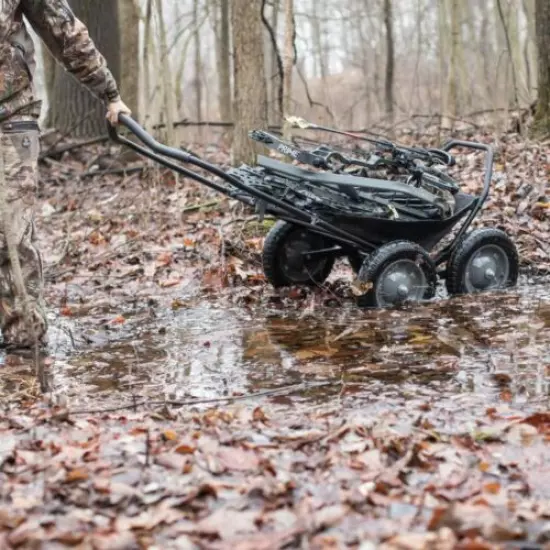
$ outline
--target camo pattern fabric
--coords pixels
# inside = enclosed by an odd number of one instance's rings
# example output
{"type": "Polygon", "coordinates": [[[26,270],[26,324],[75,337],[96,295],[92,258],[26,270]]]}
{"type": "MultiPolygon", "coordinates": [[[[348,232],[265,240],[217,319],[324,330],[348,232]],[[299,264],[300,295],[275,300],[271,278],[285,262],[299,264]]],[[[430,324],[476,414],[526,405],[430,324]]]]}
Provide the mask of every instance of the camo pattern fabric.
{"type": "Polygon", "coordinates": [[[36,96],[33,82],[36,66],[34,45],[24,21],[23,15],[52,54],[63,67],[105,103],[120,98],[115,80],[107,67],[106,60],[97,49],[85,26],[73,13],[66,0],[2,0],[0,11],[0,122],[16,114],[39,117],[42,103],[36,96]]]}
{"type": "Polygon", "coordinates": [[[13,132],[3,130],[0,134],[0,153],[3,161],[8,211],[8,222],[15,237],[25,286],[29,301],[31,316],[34,322],[34,331],[27,321],[22,300],[19,296],[15,285],[3,223],[0,223],[0,325],[5,345],[16,350],[33,349],[35,336],[41,349],[46,345],[47,321],[42,301],[43,273],[42,259],[35,243],[34,212],[37,183],[37,165],[39,150],[39,130],[19,130],[15,127],[13,132]]]}

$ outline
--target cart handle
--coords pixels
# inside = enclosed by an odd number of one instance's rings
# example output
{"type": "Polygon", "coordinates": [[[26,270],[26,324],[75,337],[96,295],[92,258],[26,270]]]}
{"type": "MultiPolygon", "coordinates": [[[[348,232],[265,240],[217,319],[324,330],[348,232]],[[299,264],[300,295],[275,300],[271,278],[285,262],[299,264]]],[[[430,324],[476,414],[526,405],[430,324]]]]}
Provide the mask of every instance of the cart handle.
{"type": "Polygon", "coordinates": [[[461,147],[472,149],[485,151],[485,172],[483,189],[480,198],[480,207],[485,201],[489,193],[493,172],[494,152],[493,148],[489,145],[478,142],[472,142],[453,139],[445,143],[443,147],[443,151],[448,151],[454,148],[461,147]]]}
{"type": "MultiPolygon", "coordinates": [[[[190,162],[192,158],[198,159],[198,157],[179,149],[171,148],[157,141],[149,134],[130,116],[120,113],[118,117],[119,122],[127,128],[147,146],[155,152],[159,154],[179,160],[186,163],[190,162]]],[[[116,142],[128,145],[136,145],[132,141],[120,135],[116,127],[108,122],[107,126],[110,139],[116,142]]]]}
{"type": "MultiPolygon", "coordinates": [[[[224,194],[231,195],[230,190],[212,182],[200,174],[168,160],[169,159],[177,160],[203,169],[211,174],[216,176],[240,190],[260,200],[277,207],[303,221],[311,224],[311,215],[305,213],[300,209],[266,193],[258,189],[253,189],[232,175],[226,173],[223,169],[182,150],[164,145],[156,140],[150,135],[130,116],[120,113],[117,119],[149,148],[144,147],[119,134],[115,126],[107,122],[109,136],[113,141],[124,144],[136,151],[153,160],[224,194]]],[[[315,219],[315,225],[338,236],[342,239],[351,240],[356,244],[368,250],[374,249],[372,245],[366,241],[354,235],[352,237],[345,231],[322,220],[315,219]]]]}
{"type": "Polygon", "coordinates": [[[489,193],[491,183],[493,174],[493,168],[494,152],[493,148],[489,145],[478,142],[472,142],[453,139],[445,143],[442,149],[445,151],[459,147],[470,149],[485,151],[485,170],[483,190],[474,207],[470,212],[467,218],[455,236],[454,242],[459,242],[459,240],[466,231],[482,207],[486,200],[489,193]]]}

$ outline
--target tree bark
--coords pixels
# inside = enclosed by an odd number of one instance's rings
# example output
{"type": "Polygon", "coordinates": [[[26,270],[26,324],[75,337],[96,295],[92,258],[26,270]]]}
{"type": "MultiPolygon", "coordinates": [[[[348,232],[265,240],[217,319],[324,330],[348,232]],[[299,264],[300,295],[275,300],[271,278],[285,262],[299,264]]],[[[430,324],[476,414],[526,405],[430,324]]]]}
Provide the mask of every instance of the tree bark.
{"type": "MultiPolygon", "coordinates": [[[[55,74],[53,88],[54,93],[49,106],[48,119],[53,127],[62,133],[81,138],[90,138],[106,134],[105,107],[99,99],[81,84],[60,65],[56,63],[55,74]]],[[[120,82],[120,41],[118,19],[118,7],[117,2],[98,3],[91,0],[72,0],[71,6],[76,16],[86,24],[90,35],[97,47],[106,58],[108,65],[116,80],[120,82]]]]}
{"type": "Polygon", "coordinates": [[[519,10],[515,1],[508,7],[507,30],[508,42],[510,50],[511,63],[515,90],[514,99],[515,103],[528,102],[528,95],[525,66],[522,57],[522,45],[518,20],[519,10]]]}
{"type": "Polygon", "coordinates": [[[118,0],[119,10],[120,41],[121,43],[120,53],[121,75],[120,85],[121,93],[124,101],[132,111],[133,117],[139,120],[139,92],[140,88],[137,84],[140,80],[139,51],[139,32],[140,16],[138,8],[134,0],[118,0]]]}
{"type": "MultiPolygon", "coordinates": [[[[195,103],[196,119],[199,123],[203,120],[202,113],[202,70],[201,49],[201,45],[199,23],[199,0],[193,0],[193,23],[194,29],[193,33],[194,45],[194,71],[195,103]]],[[[199,136],[202,129],[199,125],[199,136]]]]}
{"type": "Polygon", "coordinates": [[[220,7],[219,36],[217,42],[217,49],[219,84],[219,93],[220,117],[222,121],[232,121],[232,100],[231,78],[230,29],[229,0],[219,0],[220,7]]]}
{"type": "Polygon", "coordinates": [[[170,63],[166,29],[164,19],[164,13],[162,0],[156,0],[159,38],[160,60],[163,87],[163,96],[164,100],[163,109],[165,115],[166,135],[169,145],[174,145],[175,137],[175,132],[174,123],[177,115],[176,100],[172,79],[171,65],[170,63]]]}
{"type": "Polygon", "coordinates": [[[393,26],[392,4],[391,0],[384,0],[384,21],[386,32],[386,60],[385,83],[385,100],[386,114],[389,118],[389,122],[393,125],[394,119],[394,53],[393,26]]]}
{"type": "Polygon", "coordinates": [[[448,93],[450,114],[454,117],[458,116],[459,108],[459,95],[458,84],[459,62],[459,53],[461,38],[461,29],[459,15],[460,11],[459,2],[462,0],[451,0],[450,12],[451,20],[451,33],[450,56],[449,74],[448,83],[448,93]]]}
{"type": "Polygon", "coordinates": [[[256,152],[260,149],[248,136],[249,130],[267,127],[267,93],[265,79],[261,77],[264,73],[264,62],[261,11],[261,0],[232,0],[231,20],[233,43],[234,71],[234,83],[235,87],[234,96],[234,136],[232,154],[232,164],[255,163],[256,152]]]}
{"type": "MultiPolygon", "coordinates": [[[[153,4],[153,0],[147,0],[145,11],[143,48],[143,58],[142,58],[144,73],[144,104],[149,107],[152,97],[151,72],[151,59],[153,55],[152,51],[154,45],[151,37],[152,33],[153,4]]],[[[144,118],[146,121],[148,112],[144,118]]]]}
{"type": "MultiPolygon", "coordinates": [[[[285,32],[283,66],[283,115],[285,118],[292,115],[291,111],[292,95],[292,81],[294,62],[294,37],[295,33],[294,10],[293,0],[285,0],[284,8],[285,20],[285,32]]],[[[288,139],[290,132],[290,127],[285,119],[283,126],[283,136],[288,139]]]]}
{"type": "Polygon", "coordinates": [[[537,57],[536,34],[535,0],[523,0],[523,6],[524,12],[527,22],[527,36],[525,46],[525,63],[527,75],[527,82],[529,94],[529,101],[531,102],[533,94],[536,93],[537,81],[537,57]]]}
{"type": "Polygon", "coordinates": [[[535,8],[536,10],[536,34],[538,54],[538,96],[533,127],[533,133],[538,136],[546,136],[550,135],[550,34],[547,29],[550,29],[550,0],[536,0],[535,8]]]}
{"type": "Polygon", "coordinates": [[[439,77],[440,99],[441,125],[445,129],[450,126],[449,115],[449,97],[447,82],[448,78],[447,76],[450,72],[450,67],[448,66],[447,55],[449,49],[447,35],[448,28],[447,17],[447,0],[441,0],[438,4],[438,19],[439,63],[439,77]]]}
{"type": "Polygon", "coordinates": [[[281,91],[282,85],[282,73],[279,66],[280,57],[276,41],[279,18],[280,0],[273,0],[270,16],[268,23],[272,33],[266,28],[266,37],[268,57],[267,62],[268,108],[269,122],[275,125],[280,125],[282,122],[282,95],[281,91]]]}
{"type": "Polygon", "coordinates": [[[506,39],[506,32],[501,15],[501,7],[500,0],[494,0],[494,24],[496,32],[496,55],[495,78],[493,86],[493,90],[504,90],[503,94],[495,95],[493,105],[496,107],[500,105],[506,109],[509,107],[509,92],[511,88],[510,83],[510,67],[509,54],[506,39]]]}

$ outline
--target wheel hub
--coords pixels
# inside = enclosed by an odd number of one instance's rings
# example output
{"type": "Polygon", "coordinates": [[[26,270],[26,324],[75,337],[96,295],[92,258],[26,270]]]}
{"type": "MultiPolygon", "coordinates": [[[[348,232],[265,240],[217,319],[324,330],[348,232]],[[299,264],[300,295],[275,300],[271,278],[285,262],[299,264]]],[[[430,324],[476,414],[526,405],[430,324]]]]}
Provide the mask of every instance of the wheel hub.
{"type": "Polygon", "coordinates": [[[397,288],[397,293],[400,297],[404,298],[408,296],[409,292],[409,290],[408,286],[404,284],[400,284],[397,288]]]}
{"type": "MultiPolygon", "coordinates": [[[[304,232],[300,232],[293,238],[288,240],[284,247],[283,252],[284,259],[281,263],[281,268],[289,278],[297,282],[307,281],[323,269],[326,263],[326,257],[307,254],[316,248],[315,238],[310,234],[304,232]]],[[[322,243],[316,245],[321,248],[322,243]]]]}
{"type": "Polygon", "coordinates": [[[495,245],[487,245],[481,247],[473,254],[468,263],[465,270],[465,285],[468,292],[482,291],[500,287],[508,277],[510,267],[507,255],[501,248],[495,245]]]}
{"type": "Polygon", "coordinates": [[[379,277],[379,282],[376,289],[377,299],[379,303],[387,306],[407,300],[417,301],[421,300],[427,285],[426,277],[421,267],[411,260],[407,259],[403,259],[392,263],[386,267],[379,277]]]}

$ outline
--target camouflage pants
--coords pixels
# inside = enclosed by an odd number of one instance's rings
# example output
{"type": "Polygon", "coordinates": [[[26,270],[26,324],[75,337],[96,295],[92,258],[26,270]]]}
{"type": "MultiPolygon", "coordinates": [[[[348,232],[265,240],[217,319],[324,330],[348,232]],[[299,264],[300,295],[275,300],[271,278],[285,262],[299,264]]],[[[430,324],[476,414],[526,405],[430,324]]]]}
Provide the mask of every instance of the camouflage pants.
{"type": "Polygon", "coordinates": [[[34,336],[38,338],[38,344],[42,347],[46,342],[47,323],[42,300],[43,278],[43,269],[41,256],[35,244],[34,210],[36,199],[37,177],[37,166],[39,150],[39,128],[31,123],[34,119],[28,118],[7,123],[0,124],[0,152],[3,162],[7,211],[7,221],[11,228],[11,233],[15,238],[20,263],[34,330],[25,316],[23,297],[19,296],[17,284],[9,256],[8,246],[4,229],[4,220],[0,220],[0,327],[5,345],[9,348],[34,348],[34,336]]]}

